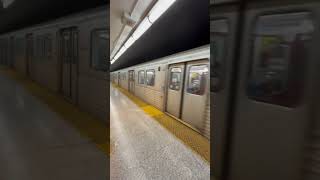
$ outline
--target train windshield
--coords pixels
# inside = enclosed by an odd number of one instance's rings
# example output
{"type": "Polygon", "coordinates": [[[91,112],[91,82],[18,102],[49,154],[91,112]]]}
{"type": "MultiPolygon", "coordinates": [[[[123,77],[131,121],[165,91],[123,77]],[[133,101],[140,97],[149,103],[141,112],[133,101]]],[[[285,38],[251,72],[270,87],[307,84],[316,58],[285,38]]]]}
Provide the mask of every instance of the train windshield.
{"type": "Polygon", "coordinates": [[[268,15],[259,17],[256,24],[253,36],[253,49],[251,71],[247,90],[249,97],[260,101],[287,106],[294,106],[297,104],[302,93],[303,83],[306,65],[308,45],[311,39],[311,34],[313,31],[314,27],[309,13],[289,13],[291,14],[268,15]]]}

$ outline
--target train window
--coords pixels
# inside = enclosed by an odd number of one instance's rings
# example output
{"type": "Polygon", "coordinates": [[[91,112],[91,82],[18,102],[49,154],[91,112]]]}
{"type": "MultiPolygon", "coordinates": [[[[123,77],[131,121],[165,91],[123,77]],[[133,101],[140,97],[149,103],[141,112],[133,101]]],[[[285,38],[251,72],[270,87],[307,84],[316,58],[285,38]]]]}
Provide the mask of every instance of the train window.
{"type": "Polygon", "coordinates": [[[224,83],[223,85],[224,80],[225,66],[224,60],[226,53],[226,39],[229,31],[228,26],[228,21],[225,19],[218,19],[220,20],[215,20],[210,23],[211,28],[211,32],[210,55],[211,59],[210,66],[210,78],[211,84],[210,82],[211,88],[210,86],[211,91],[216,92],[221,91],[219,90],[223,89],[224,83]]]}
{"type": "Polygon", "coordinates": [[[155,80],[155,70],[147,70],[146,73],[146,84],[149,86],[154,86],[155,80]]]}
{"type": "Polygon", "coordinates": [[[179,91],[181,86],[181,82],[182,68],[178,67],[173,67],[172,69],[171,67],[170,73],[170,77],[169,88],[173,90],[179,91]]]}
{"type": "Polygon", "coordinates": [[[103,30],[95,30],[92,32],[91,41],[91,65],[94,69],[102,71],[104,71],[108,70],[108,61],[107,61],[109,58],[108,52],[109,54],[109,33],[105,29],[103,30]]]}
{"type": "Polygon", "coordinates": [[[258,17],[255,27],[253,38],[252,64],[247,87],[247,93],[250,98],[258,101],[290,107],[295,107],[300,103],[303,92],[304,85],[303,85],[306,69],[306,65],[308,57],[308,51],[310,42],[314,28],[310,13],[304,12],[299,13],[294,13],[271,15],[266,15],[258,17]]]}
{"type": "Polygon", "coordinates": [[[207,82],[208,70],[208,66],[206,65],[191,65],[188,72],[188,77],[187,92],[191,94],[199,95],[203,95],[205,92],[207,82]]]}
{"type": "Polygon", "coordinates": [[[142,70],[138,72],[138,80],[139,84],[144,84],[144,83],[145,79],[144,81],[145,77],[145,72],[142,70]]]}

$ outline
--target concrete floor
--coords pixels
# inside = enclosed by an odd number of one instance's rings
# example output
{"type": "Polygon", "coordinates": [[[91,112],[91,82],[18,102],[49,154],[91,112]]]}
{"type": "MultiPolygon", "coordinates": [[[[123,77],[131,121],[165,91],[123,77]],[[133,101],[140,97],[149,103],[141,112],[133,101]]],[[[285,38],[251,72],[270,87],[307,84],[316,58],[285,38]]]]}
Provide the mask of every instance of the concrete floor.
{"type": "Polygon", "coordinates": [[[116,89],[111,86],[110,93],[111,143],[114,145],[110,160],[110,175],[111,179],[136,180],[153,180],[157,179],[162,180],[164,179],[169,180],[191,180],[202,179],[200,180],[210,179],[210,165],[183,144],[174,136],[164,128],[156,121],[146,114],[130,100],[116,89]]]}
{"type": "Polygon", "coordinates": [[[88,139],[81,137],[77,131],[56,114],[50,111],[48,107],[32,96],[28,94],[25,90],[14,81],[7,78],[0,74],[0,148],[0,179],[3,180],[101,180],[106,180],[108,168],[108,157],[98,150],[94,144],[90,143],[88,139]]]}

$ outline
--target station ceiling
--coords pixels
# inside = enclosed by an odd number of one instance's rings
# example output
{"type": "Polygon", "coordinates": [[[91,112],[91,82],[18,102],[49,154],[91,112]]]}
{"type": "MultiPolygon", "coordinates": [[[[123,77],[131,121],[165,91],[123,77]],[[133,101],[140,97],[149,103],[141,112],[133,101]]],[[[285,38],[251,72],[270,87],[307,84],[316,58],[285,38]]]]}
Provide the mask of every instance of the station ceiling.
{"type": "Polygon", "coordinates": [[[156,59],[162,57],[208,44],[210,43],[210,33],[209,10],[209,0],[177,0],[168,11],[164,14],[151,26],[149,30],[145,32],[143,36],[138,39],[115,63],[110,66],[110,70],[112,71],[156,59]]]}
{"type": "Polygon", "coordinates": [[[3,8],[0,3],[0,34],[3,33],[19,29],[37,24],[58,18],[63,16],[103,5],[107,5],[109,2],[109,0],[91,0],[87,1],[67,0],[16,0],[7,8],[3,8]]]}

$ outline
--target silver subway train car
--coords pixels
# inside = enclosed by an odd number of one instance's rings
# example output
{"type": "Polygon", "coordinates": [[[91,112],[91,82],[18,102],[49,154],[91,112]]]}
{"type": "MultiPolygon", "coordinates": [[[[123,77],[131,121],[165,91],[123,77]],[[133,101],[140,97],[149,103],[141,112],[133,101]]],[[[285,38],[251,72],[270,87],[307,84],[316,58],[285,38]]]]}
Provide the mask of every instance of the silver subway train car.
{"type": "Polygon", "coordinates": [[[313,180],[320,179],[320,159],[319,82],[319,37],[320,5],[319,1],[309,0],[302,1],[296,0],[285,0],[281,1],[273,0],[217,0],[211,2],[210,21],[211,25],[212,69],[212,98],[213,102],[212,117],[214,121],[212,141],[213,157],[213,175],[218,179],[247,180],[313,180]]]}
{"type": "Polygon", "coordinates": [[[107,7],[103,6],[57,19],[52,21],[0,35],[0,62],[1,64],[12,68],[39,84],[55,92],[62,94],[66,100],[77,105],[82,109],[90,113],[106,122],[107,118],[108,97],[107,78],[109,50],[109,31],[107,13],[107,7]],[[91,90],[94,89],[94,94],[91,90]]]}
{"type": "Polygon", "coordinates": [[[209,66],[210,50],[209,46],[205,46],[175,54],[123,69],[118,70],[111,73],[111,78],[114,83],[127,90],[131,93],[162,111],[172,116],[200,133],[210,140],[210,77],[209,66]]]}

